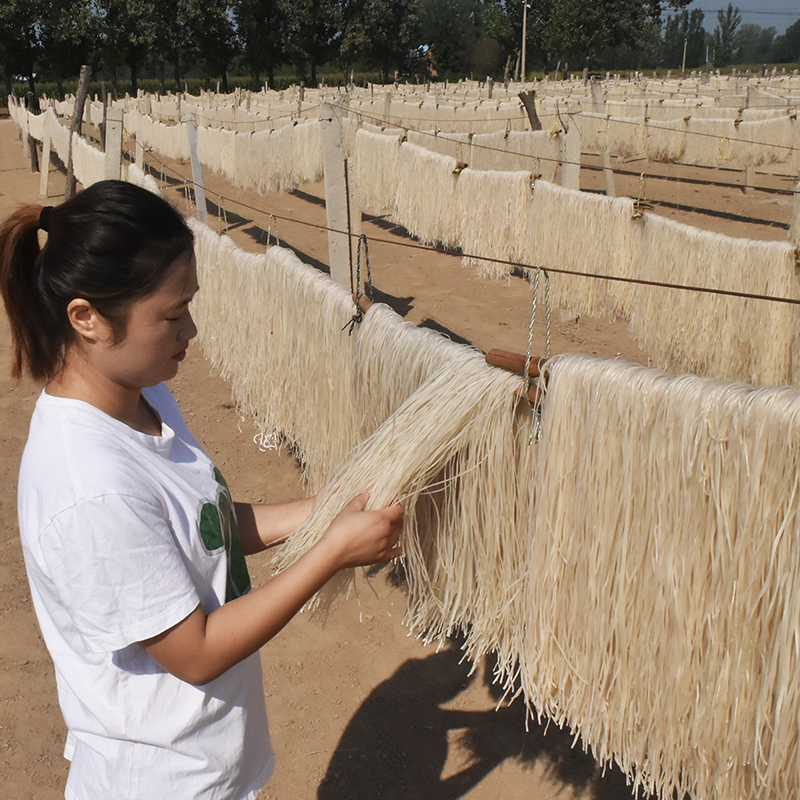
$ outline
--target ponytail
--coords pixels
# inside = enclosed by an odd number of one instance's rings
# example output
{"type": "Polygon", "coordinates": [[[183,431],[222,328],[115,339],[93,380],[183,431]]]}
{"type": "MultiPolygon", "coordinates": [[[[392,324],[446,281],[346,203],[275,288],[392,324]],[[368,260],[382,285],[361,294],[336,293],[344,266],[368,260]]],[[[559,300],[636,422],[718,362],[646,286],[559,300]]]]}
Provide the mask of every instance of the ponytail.
{"type": "Polygon", "coordinates": [[[0,229],[0,288],[11,328],[12,342],[12,376],[18,380],[26,370],[37,380],[47,379],[57,368],[62,343],[53,341],[53,320],[49,319],[38,289],[39,260],[41,253],[38,239],[39,221],[42,207],[34,205],[24,205],[8,218],[0,229]]]}
{"type": "Polygon", "coordinates": [[[13,346],[12,373],[18,380],[26,370],[36,381],[48,381],[62,366],[67,349],[75,335],[66,312],[70,302],[77,298],[87,299],[111,326],[115,344],[124,338],[128,311],[133,302],[157,290],[175,259],[193,248],[193,235],[179,211],[166,201],[143,188],[121,181],[100,181],[56,207],[23,206],[0,227],[0,289],[11,326],[13,346]],[[45,247],[39,247],[38,230],[48,232],[45,247]]]}

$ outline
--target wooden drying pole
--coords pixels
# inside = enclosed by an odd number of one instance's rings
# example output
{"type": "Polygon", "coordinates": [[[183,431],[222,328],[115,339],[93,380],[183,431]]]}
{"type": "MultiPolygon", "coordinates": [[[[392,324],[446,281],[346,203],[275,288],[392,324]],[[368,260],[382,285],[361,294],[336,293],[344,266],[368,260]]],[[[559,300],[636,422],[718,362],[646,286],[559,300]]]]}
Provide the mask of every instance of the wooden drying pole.
{"type": "MultiPolygon", "coordinates": [[[[526,355],[498,349],[491,349],[485,355],[485,360],[488,365],[523,376],[528,359],[526,355]]],[[[537,379],[541,377],[541,368],[545,360],[539,357],[532,357],[528,366],[528,376],[532,379],[537,379]]],[[[365,314],[372,307],[373,303],[367,296],[353,294],[353,300],[357,303],[359,311],[365,314]]],[[[533,386],[527,391],[527,399],[532,403],[539,403],[541,399],[538,395],[537,387],[533,386]]]]}
{"type": "Polygon", "coordinates": [[[81,124],[85,103],[88,93],[92,71],[90,66],[82,65],[80,72],[80,79],[69,130],[70,136],[69,140],[67,176],[65,190],[65,199],[71,199],[76,194],[76,181],[74,173],[72,141],[73,133],[81,134],[81,124]]]}

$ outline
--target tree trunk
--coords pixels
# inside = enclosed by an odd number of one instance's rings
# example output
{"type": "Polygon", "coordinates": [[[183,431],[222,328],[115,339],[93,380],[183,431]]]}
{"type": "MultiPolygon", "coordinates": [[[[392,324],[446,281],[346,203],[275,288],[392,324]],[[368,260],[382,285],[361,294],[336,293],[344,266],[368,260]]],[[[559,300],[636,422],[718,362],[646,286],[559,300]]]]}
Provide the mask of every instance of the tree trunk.
{"type": "Polygon", "coordinates": [[[129,63],[131,75],[131,96],[136,97],[138,93],[138,60],[134,55],[130,59],[129,63]]]}
{"type": "Polygon", "coordinates": [[[316,66],[317,68],[316,62],[314,58],[312,58],[310,63],[311,71],[311,79],[310,81],[312,86],[316,88],[317,86],[317,71],[316,66]]]}
{"type": "Polygon", "coordinates": [[[225,95],[229,93],[228,81],[227,66],[223,65],[221,73],[222,91],[225,95]]]}
{"type": "Polygon", "coordinates": [[[161,53],[159,57],[159,72],[160,92],[162,95],[166,94],[166,76],[165,78],[166,70],[166,54],[161,53]]]}
{"type": "Polygon", "coordinates": [[[179,54],[177,49],[174,54],[174,77],[176,89],[179,94],[181,90],[181,78],[180,65],[179,54]]]}

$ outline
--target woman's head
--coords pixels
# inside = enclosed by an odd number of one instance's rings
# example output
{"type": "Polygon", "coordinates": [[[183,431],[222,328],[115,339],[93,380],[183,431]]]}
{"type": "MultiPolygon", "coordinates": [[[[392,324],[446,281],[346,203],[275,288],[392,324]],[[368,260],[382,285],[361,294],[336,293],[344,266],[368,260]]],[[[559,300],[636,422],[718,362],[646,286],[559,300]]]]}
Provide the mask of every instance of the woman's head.
{"type": "Polygon", "coordinates": [[[116,340],[121,341],[125,336],[127,313],[133,302],[151,294],[162,284],[175,260],[192,249],[193,236],[180,213],[173,206],[147,190],[122,181],[105,181],[94,184],[62,204],[43,212],[40,206],[23,206],[0,227],[0,286],[12,329],[14,345],[13,374],[18,377],[26,370],[37,380],[49,379],[58,369],[75,334],[66,310],[73,299],[85,298],[111,326],[116,340]],[[46,244],[40,249],[38,237],[41,221],[48,234],[46,244]]]}

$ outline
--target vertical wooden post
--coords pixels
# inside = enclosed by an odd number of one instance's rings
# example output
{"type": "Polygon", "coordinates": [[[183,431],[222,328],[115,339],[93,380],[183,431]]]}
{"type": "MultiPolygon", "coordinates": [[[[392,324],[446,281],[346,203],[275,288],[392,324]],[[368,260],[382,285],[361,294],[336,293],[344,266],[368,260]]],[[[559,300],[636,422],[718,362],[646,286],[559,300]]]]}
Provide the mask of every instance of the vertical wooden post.
{"type": "Polygon", "coordinates": [[[795,186],[793,202],[793,212],[789,232],[789,239],[796,247],[800,248],[800,182],[795,186]]]}
{"type": "Polygon", "coordinates": [[[104,143],[105,159],[105,168],[104,177],[108,180],[120,180],[122,175],[121,163],[122,157],[123,121],[123,110],[119,108],[107,109],[107,113],[105,125],[105,139],[104,143]]]}
{"type": "Polygon", "coordinates": [[[388,90],[385,95],[384,102],[384,114],[383,112],[384,123],[387,127],[391,125],[391,115],[392,93],[388,90]]]}
{"type": "MultiPolygon", "coordinates": [[[[614,177],[611,165],[610,153],[608,147],[608,143],[606,139],[606,144],[603,149],[602,156],[603,171],[605,182],[607,196],[616,196],[615,189],[614,177]]],[[[600,84],[593,80],[592,85],[593,110],[597,113],[605,115],[606,111],[605,102],[603,98],[600,84]]]]}
{"type": "Polygon", "coordinates": [[[48,186],[50,167],[50,152],[51,144],[50,123],[52,116],[48,112],[44,122],[43,131],[42,154],[39,191],[40,197],[45,198],[48,196],[48,186]]]}
{"type": "Polygon", "coordinates": [[[39,163],[36,142],[34,138],[29,134],[27,134],[26,139],[29,152],[31,171],[35,172],[39,171],[39,163]]]}
{"type": "MultiPolygon", "coordinates": [[[[350,288],[350,262],[352,251],[350,247],[347,181],[346,167],[343,149],[343,138],[342,111],[338,103],[324,102],[320,104],[320,120],[323,150],[324,178],[328,233],[329,261],[332,279],[346,288],[350,288]]],[[[343,102],[344,98],[340,96],[339,103],[343,102]]]]}
{"type": "Polygon", "coordinates": [[[76,180],[74,175],[72,145],[73,133],[81,133],[81,122],[92,71],[90,66],[82,65],[80,72],[79,84],[69,130],[70,132],[67,177],[65,188],[65,198],[69,199],[76,194],[76,180]]]}
{"type": "MultiPolygon", "coordinates": [[[[352,159],[345,159],[345,172],[347,196],[347,222],[350,244],[350,274],[355,279],[358,251],[360,243],[359,238],[362,233],[362,216],[359,193],[355,175],[354,163],[352,159]]],[[[362,281],[366,279],[365,265],[362,262],[362,281]]]]}
{"type": "Polygon", "coordinates": [[[187,132],[189,140],[189,144],[195,200],[198,218],[202,222],[207,224],[208,218],[202,171],[202,166],[199,157],[196,120],[193,114],[186,117],[187,132]]]}
{"type": "Polygon", "coordinates": [[[563,140],[562,185],[566,188],[580,190],[581,135],[578,127],[574,123],[569,125],[563,140]]]}
{"type": "Polygon", "coordinates": [[[532,131],[538,131],[542,130],[542,126],[537,114],[535,104],[535,89],[527,92],[520,92],[519,95],[529,119],[532,131]]]}
{"type": "Polygon", "coordinates": [[[749,165],[745,167],[744,174],[744,186],[743,190],[744,194],[750,194],[754,185],[754,175],[755,171],[754,167],[749,165]]]}

